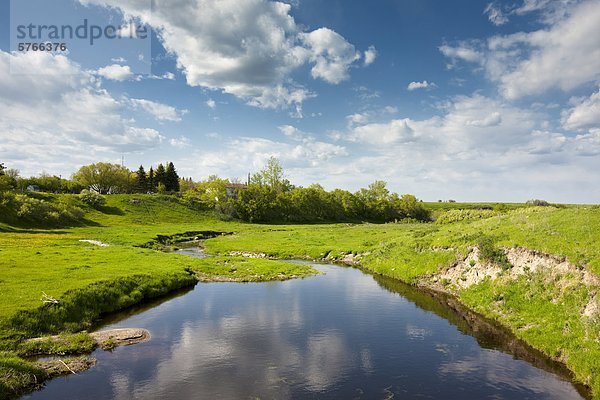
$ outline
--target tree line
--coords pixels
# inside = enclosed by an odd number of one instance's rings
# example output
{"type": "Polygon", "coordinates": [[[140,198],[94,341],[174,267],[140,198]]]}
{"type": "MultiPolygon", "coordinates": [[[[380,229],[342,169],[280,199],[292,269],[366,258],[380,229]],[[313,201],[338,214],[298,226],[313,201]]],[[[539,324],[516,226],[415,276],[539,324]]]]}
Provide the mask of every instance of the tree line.
{"type": "MultiPolygon", "coordinates": [[[[406,194],[401,196],[388,190],[385,181],[376,181],[354,193],[340,189],[328,191],[318,184],[302,187],[295,186],[286,177],[282,166],[276,158],[271,158],[263,169],[250,176],[247,184],[212,176],[200,182],[180,178],[173,163],[159,164],[155,169],[152,165],[147,171],[142,164],[135,173],[122,165],[101,162],[83,166],[73,174],[70,180],[48,175],[31,178],[13,178],[12,187],[24,191],[27,185],[37,185],[41,191],[64,193],[80,193],[84,188],[102,195],[120,193],[155,193],[176,195],[189,206],[200,210],[213,212],[225,218],[237,218],[248,222],[283,223],[335,222],[340,221],[357,222],[361,221],[384,222],[407,220],[425,221],[430,219],[430,213],[414,195],[406,194]]],[[[0,163],[0,190],[2,190],[2,177],[7,176],[5,166],[0,163]]]]}

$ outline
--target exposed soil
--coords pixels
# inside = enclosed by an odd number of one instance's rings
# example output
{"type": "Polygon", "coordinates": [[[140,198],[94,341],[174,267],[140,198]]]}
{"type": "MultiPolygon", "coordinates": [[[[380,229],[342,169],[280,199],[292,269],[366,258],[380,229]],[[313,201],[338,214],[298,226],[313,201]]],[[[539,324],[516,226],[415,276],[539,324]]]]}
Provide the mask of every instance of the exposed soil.
{"type": "Polygon", "coordinates": [[[575,286],[586,286],[590,293],[589,303],[581,312],[582,316],[589,318],[600,316],[600,305],[596,294],[600,286],[600,278],[594,274],[569,262],[566,258],[524,248],[504,248],[503,250],[511,266],[510,268],[504,269],[497,265],[482,261],[480,257],[479,247],[474,246],[465,259],[446,269],[431,276],[423,278],[420,282],[421,285],[457,295],[461,290],[480,283],[487,279],[515,280],[521,277],[543,272],[544,279],[555,284],[562,289],[575,286]]]}
{"type": "Polygon", "coordinates": [[[104,349],[111,349],[118,346],[125,346],[149,341],[151,337],[149,331],[139,328],[124,328],[120,329],[115,329],[90,333],[90,336],[95,339],[99,346],[104,349]]]}

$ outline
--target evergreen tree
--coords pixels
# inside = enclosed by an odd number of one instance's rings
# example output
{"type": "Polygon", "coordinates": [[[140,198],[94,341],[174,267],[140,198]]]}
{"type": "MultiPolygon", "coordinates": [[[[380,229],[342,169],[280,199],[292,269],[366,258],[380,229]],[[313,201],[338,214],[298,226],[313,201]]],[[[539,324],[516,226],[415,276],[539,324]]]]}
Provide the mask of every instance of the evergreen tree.
{"type": "Polygon", "coordinates": [[[162,183],[166,190],[166,171],[164,166],[161,162],[161,164],[159,164],[155,172],[154,178],[156,187],[158,187],[158,185],[162,183]]]}
{"type": "Polygon", "coordinates": [[[136,179],[135,190],[138,192],[142,193],[146,193],[148,189],[148,182],[146,173],[144,169],[143,165],[141,165],[136,173],[136,179]]]}
{"type": "Polygon", "coordinates": [[[167,191],[174,192],[179,192],[180,188],[179,177],[172,162],[168,162],[166,170],[165,185],[167,191]]]}
{"type": "Polygon", "coordinates": [[[148,189],[150,192],[154,192],[156,188],[156,184],[154,171],[152,166],[151,165],[148,175],[147,183],[148,185],[148,189]]]}

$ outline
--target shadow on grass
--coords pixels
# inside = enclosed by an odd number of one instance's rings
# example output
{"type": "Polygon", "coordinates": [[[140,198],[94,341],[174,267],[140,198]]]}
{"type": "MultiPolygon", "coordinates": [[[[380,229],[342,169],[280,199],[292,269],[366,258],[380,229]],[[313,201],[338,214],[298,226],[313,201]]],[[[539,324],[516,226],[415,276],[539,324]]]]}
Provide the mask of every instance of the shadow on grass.
{"type": "Polygon", "coordinates": [[[97,210],[104,214],[115,215],[120,215],[118,216],[126,215],[124,211],[117,207],[111,206],[102,206],[98,208],[97,209],[97,210]]]}

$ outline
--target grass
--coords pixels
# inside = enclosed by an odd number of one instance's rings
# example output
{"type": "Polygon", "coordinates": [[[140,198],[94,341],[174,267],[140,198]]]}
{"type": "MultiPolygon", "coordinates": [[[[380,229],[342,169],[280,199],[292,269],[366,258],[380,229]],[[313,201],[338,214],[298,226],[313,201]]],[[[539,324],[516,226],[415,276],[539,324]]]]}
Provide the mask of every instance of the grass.
{"type": "MultiPolygon", "coordinates": [[[[174,197],[150,195],[112,195],[100,210],[87,208],[84,225],[58,229],[10,224],[0,218],[0,349],[10,350],[0,354],[0,392],[9,393],[40,371],[16,356],[16,352],[42,351],[19,344],[26,337],[83,330],[104,314],[161,296],[178,288],[195,284],[196,280],[246,281],[282,280],[316,273],[306,265],[287,263],[271,259],[239,257],[239,252],[255,253],[278,259],[316,259],[339,260],[352,253],[365,269],[410,283],[464,258],[472,245],[488,246],[490,260],[498,260],[500,247],[525,247],[565,257],[570,261],[600,276],[600,208],[587,206],[551,207],[526,207],[522,203],[497,207],[492,203],[425,203],[445,223],[262,225],[222,221],[212,214],[195,211],[174,197]],[[206,240],[206,249],[216,257],[197,259],[142,247],[160,235],[171,235],[204,230],[235,233],[206,240]],[[41,292],[60,300],[57,306],[42,306],[41,292]],[[110,246],[100,247],[79,240],[98,240],[110,246]]],[[[518,336],[550,356],[563,360],[581,381],[591,385],[595,395],[600,398],[600,321],[582,319],[581,312],[589,295],[586,288],[576,285],[567,290],[539,276],[510,282],[485,282],[458,293],[461,301],[474,310],[500,321],[518,336]]],[[[47,196],[48,201],[59,201],[61,196],[47,196]]],[[[67,351],[49,346],[51,352],[67,351]]]]}
{"type": "Polygon", "coordinates": [[[90,335],[85,332],[80,332],[73,334],[68,334],[64,333],[55,337],[50,337],[39,340],[31,341],[20,343],[16,353],[20,356],[57,355],[83,354],[91,352],[96,348],[97,344],[95,340],[90,335]]]}

